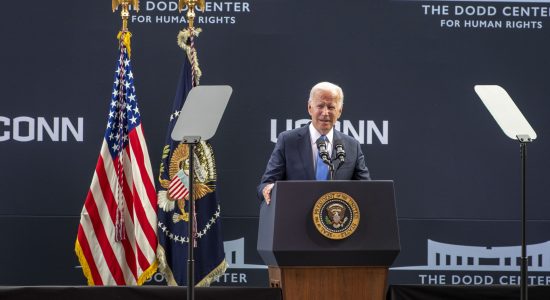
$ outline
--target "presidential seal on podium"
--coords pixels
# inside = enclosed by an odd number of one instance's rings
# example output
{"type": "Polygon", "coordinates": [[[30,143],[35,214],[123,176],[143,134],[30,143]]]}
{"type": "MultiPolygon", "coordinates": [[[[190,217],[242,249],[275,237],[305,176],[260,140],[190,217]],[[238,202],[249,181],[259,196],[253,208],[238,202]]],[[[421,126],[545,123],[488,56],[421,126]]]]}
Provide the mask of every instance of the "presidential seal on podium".
{"type": "Polygon", "coordinates": [[[358,227],[360,219],[360,213],[358,205],[352,197],[347,194],[340,192],[329,192],[320,197],[316,202],[313,208],[313,221],[317,230],[324,236],[330,239],[337,240],[344,239],[353,234],[358,227]]]}

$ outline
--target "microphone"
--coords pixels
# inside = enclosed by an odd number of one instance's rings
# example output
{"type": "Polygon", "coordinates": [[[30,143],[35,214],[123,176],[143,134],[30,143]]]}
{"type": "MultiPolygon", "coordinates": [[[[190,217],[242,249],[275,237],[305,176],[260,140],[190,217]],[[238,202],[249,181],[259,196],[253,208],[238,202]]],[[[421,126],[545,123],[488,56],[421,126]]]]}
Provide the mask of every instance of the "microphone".
{"type": "Polygon", "coordinates": [[[324,162],[328,164],[330,164],[329,155],[326,142],[321,138],[319,138],[316,142],[319,153],[319,155],[323,161],[324,162]]]}
{"type": "Polygon", "coordinates": [[[346,155],[343,144],[341,140],[336,140],[335,142],[336,156],[340,161],[342,164],[345,160],[346,155]]]}

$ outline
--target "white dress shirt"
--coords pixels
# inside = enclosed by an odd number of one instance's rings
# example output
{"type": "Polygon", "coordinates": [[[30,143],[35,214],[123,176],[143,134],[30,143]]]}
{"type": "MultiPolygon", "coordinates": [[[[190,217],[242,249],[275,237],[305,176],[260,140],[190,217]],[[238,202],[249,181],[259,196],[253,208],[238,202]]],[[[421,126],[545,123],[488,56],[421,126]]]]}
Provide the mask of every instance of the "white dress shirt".
{"type": "MultiPolygon", "coordinates": [[[[321,136],[321,135],[314,127],[310,122],[309,127],[309,131],[311,140],[311,144],[313,156],[313,163],[314,169],[316,169],[316,165],[318,153],[318,150],[316,142],[321,136]]],[[[333,139],[333,133],[334,129],[332,129],[325,135],[327,139],[327,150],[329,154],[329,157],[332,157],[333,139]]]]}

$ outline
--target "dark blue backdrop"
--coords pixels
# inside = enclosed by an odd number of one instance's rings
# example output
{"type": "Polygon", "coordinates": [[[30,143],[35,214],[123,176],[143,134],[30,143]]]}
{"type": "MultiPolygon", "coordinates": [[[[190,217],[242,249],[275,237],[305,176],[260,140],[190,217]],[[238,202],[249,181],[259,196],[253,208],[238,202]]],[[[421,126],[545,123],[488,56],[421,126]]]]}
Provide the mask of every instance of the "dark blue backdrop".
{"type": "MultiPolygon", "coordinates": [[[[230,84],[235,90],[213,143],[218,165],[218,196],[221,201],[226,242],[245,237],[245,264],[262,264],[254,250],[258,207],[255,190],[273,146],[270,136],[286,128],[288,123],[307,118],[306,103],[310,87],[318,81],[331,81],[341,85],[345,92],[344,119],[348,133],[365,140],[363,147],[373,179],[394,179],[403,250],[393,267],[421,266],[414,270],[393,269],[390,273],[391,283],[421,283],[425,274],[452,276],[456,270],[443,268],[429,271],[427,239],[454,245],[491,247],[518,246],[520,242],[520,163],[518,142],[506,138],[474,92],[474,84],[498,84],[505,87],[540,136],[528,149],[528,244],[550,241],[549,161],[550,143],[544,133],[550,129],[548,70],[550,20],[528,8],[549,6],[545,3],[436,1],[432,2],[378,0],[337,2],[324,0],[310,1],[255,0],[251,1],[211,1],[198,26],[204,30],[197,42],[204,84],[230,84]],[[512,7],[526,8],[529,14],[508,15],[512,7]],[[486,16],[481,8],[494,7],[495,15],[486,16]]],[[[117,44],[115,38],[121,23],[119,13],[110,13],[110,3],[63,1],[13,1],[2,3],[0,63],[0,196],[0,285],[85,284],[73,250],[79,216],[94,170],[106,121],[117,44]],[[45,123],[52,131],[58,123],[59,132],[47,133],[45,123]]],[[[177,31],[185,26],[176,22],[183,16],[173,10],[176,1],[142,1],[139,17],[130,22],[136,88],[153,168],[157,177],[165,130],[184,53],[176,45],[177,31]]],[[[247,280],[224,283],[240,285],[267,285],[265,269],[229,269],[240,279],[244,273],[247,280]]],[[[545,264],[534,274],[545,279],[550,273],[550,258],[544,256],[545,264]]],[[[461,279],[487,271],[482,267],[460,274],[461,279]]],[[[517,273],[496,269],[490,276],[513,276],[517,273]]]]}

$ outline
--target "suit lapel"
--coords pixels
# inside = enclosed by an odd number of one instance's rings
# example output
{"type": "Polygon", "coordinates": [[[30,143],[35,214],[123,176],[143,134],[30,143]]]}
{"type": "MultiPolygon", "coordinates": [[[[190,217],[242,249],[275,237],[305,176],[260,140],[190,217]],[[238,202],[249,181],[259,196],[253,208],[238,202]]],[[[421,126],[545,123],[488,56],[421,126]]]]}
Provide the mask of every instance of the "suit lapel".
{"type": "Polygon", "coordinates": [[[305,130],[300,130],[298,140],[298,151],[302,161],[303,161],[304,171],[307,180],[313,180],[315,177],[313,163],[313,154],[312,154],[309,130],[308,125],[301,128],[305,130]]]}

